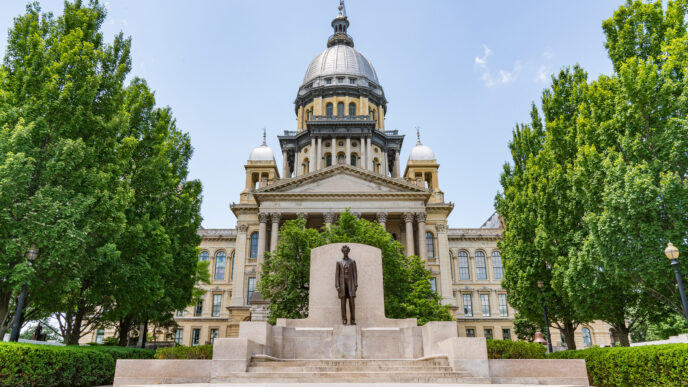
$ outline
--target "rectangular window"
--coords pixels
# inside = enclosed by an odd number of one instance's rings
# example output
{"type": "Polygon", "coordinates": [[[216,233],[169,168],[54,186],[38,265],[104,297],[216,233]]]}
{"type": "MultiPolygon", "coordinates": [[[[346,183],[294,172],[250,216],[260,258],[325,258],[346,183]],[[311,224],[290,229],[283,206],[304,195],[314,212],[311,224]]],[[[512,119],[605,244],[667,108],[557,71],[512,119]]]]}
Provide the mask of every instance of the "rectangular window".
{"type": "Polygon", "coordinates": [[[194,316],[198,317],[202,315],[203,311],[203,300],[200,300],[196,305],[194,312],[194,316]]]}
{"type": "Polygon", "coordinates": [[[471,328],[466,328],[466,337],[475,337],[475,329],[471,328]]]}
{"type": "Polygon", "coordinates": [[[223,251],[221,251],[216,254],[214,279],[217,280],[224,280],[225,276],[226,258],[226,253],[223,251]]]}
{"type": "Polygon", "coordinates": [[[230,276],[230,280],[233,280],[234,264],[234,260],[235,256],[234,252],[232,252],[231,259],[231,267],[230,276]]]}
{"type": "Polygon", "coordinates": [[[485,316],[490,316],[490,310],[489,295],[487,294],[482,294],[480,295],[481,305],[482,315],[485,316]]]}
{"type": "Polygon", "coordinates": [[[199,328],[193,328],[192,335],[192,346],[196,346],[200,345],[200,339],[201,329],[199,328]]]}
{"type": "Polygon", "coordinates": [[[480,251],[478,251],[475,255],[476,274],[477,280],[486,280],[487,278],[486,261],[484,253],[480,251]]]}
{"type": "Polygon", "coordinates": [[[183,333],[183,328],[177,328],[175,332],[174,339],[175,343],[178,345],[182,345],[183,333]]]}
{"type": "Polygon", "coordinates": [[[213,296],[212,313],[212,317],[219,317],[220,315],[221,305],[222,295],[220,294],[214,294],[213,296]]]}
{"type": "Polygon", "coordinates": [[[458,258],[459,268],[459,279],[462,280],[470,280],[470,276],[468,256],[466,252],[462,251],[459,254],[458,258]]]}
{"type": "Polygon", "coordinates": [[[504,272],[503,269],[502,260],[499,252],[496,251],[492,253],[493,272],[495,281],[496,280],[501,280],[503,277],[504,272]]]}
{"type": "Polygon", "coordinates": [[[250,302],[252,296],[255,290],[255,283],[256,279],[255,277],[252,277],[248,278],[248,283],[247,302],[250,302]]]}
{"type": "Polygon", "coordinates": [[[179,317],[183,317],[184,315],[184,310],[177,310],[176,312],[176,316],[179,317]]]}
{"type": "Polygon", "coordinates": [[[328,78],[327,80],[326,78],[326,84],[328,85],[332,84],[332,78],[328,78]]]}
{"type": "Polygon", "coordinates": [[[356,83],[356,78],[349,78],[349,80],[350,84],[355,85],[356,83]]]}
{"type": "Polygon", "coordinates": [[[493,332],[491,328],[485,328],[484,331],[484,337],[487,339],[493,339],[493,332]]]}
{"type": "Polygon", "coordinates": [[[432,277],[431,279],[430,277],[430,283],[432,290],[436,292],[437,291],[436,278],[432,277]]]}
{"type": "Polygon", "coordinates": [[[498,295],[500,316],[503,317],[507,317],[508,315],[508,311],[507,298],[506,294],[500,294],[498,295]]]}
{"type": "Polygon", "coordinates": [[[342,84],[344,83],[344,78],[342,77],[338,77],[337,79],[337,83],[342,84]]]}
{"type": "Polygon", "coordinates": [[[215,328],[211,329],[210,330],[210,344],[213,345],[214,343],[214,339],[218,337],[219,337],[219,329],[215,328]]]}
{"type": "Polygon", "coordinates": [[[503,328],[502,330],[502,334],[503,340],[511,340],[511,330],[508,328],[503,328]]]}
{"type": "Polygon", "coordinates": [[[98,329],[96,333],[96,337],[95,342],[98,344],[102,344],[104,339],[105,330],[101,328],[102,329],[98,329]]]}
{"type": "Polygon", "coordinates": [[[430,258],[434,258],[435,256],[434,241],[434,237],[432,233],[428,232],[426,232],[426,247],[427,257],[430,258]]]}
{"type": "Polygon", "coordinates": [[[464,294],[463,297],[464,311],[464,315],[467,317],[471,317],[473,316],[472,305],[472,295],[468,294],[464,294]]]}

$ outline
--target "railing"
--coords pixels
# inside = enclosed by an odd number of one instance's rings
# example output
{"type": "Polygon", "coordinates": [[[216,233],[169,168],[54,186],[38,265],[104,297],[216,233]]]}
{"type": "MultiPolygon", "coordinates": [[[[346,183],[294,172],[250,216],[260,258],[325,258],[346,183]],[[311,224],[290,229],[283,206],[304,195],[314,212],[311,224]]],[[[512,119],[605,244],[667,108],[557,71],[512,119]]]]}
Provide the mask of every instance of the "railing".
{"type": "Polygon", "coordinates": [[[314,116],[310,117],[307,121],[311,122],[336,121],[352,121],[371,122],[375,122],[370,115],[352,115],[354,116],[348,115],[326,115],[324,116],[314,116]]]}

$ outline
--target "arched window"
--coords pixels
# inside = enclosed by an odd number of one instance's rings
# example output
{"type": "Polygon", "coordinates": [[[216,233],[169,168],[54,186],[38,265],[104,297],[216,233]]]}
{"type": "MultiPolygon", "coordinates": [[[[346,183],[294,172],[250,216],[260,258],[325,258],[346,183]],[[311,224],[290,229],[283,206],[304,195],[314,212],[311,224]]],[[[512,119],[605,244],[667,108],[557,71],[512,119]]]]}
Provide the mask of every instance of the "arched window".
{"type": "Polygon", "coordinates": [[[226,253],[223,251],[219,251],[216,255],[215,266],[215,270],[214,279],[217,280],[224,280],[225,276],[226,257],[226,253]]]}
{"type": "Polygon", "coordinates": [[[503,274],[504,274],[503,270],[502,261],[500,254],[497,250],[492,253],[492,259],[494,278],[495,280],[499,280],[503,278],[503,274]]]}
{"type": "Polygon", "coordinates": [[[589,329],[590,328],[585,327],[583,328],[582,329],[582,334],[584,346],[585,348],[592,346],[592,342],[591,333],[589,329]]]}
{"type": "Polygon", "coordinates": [[[345,115],[345,111],[344,106],[345,106],[343,102],[339,102],[337,105],[337,114],[340,118],[341,117],[345,115]]]}
{"type": "Polygon", "coordinates": [[[349,115],[351,116],[355,116],[356,114],[356,104],[352,102],[352,103],[349,104],[349,115]]]}
{"type": "Polygon", "coordinates": [[[200,254],[200,261],[204,262],[209,260],[209,252],[207,251],[202,251],[200,254]]]}
{"type": "Polygon", "coordinates": [[[353,154],[351,156],[351,164],[352,166],[356,166],[357,164],[356,165],[357,159],[357,155],[353,154]]]}
{"type": "Polygon", "coordinates": [[[337,156],[337,160],[338,164],[345,164],[345,156],[344,154],[340,154],[337,156]]]}
{"type": "Polygon", "coordinates": [[[459,275],[459,279],[462,280],[470,280],[470,275],[468,255],[465,251],[460,251],[458,254],[459,275]]]}
{"type": "Polygon", "coordinates": [[[328,167],[332,165],[332,155],[328,153],[325,157],[326,158],[325,163],[328,167]]]}
{"type": "Polygon", "coordinates": [[[251,234],[250,239],[250,253],[249,258],[257,258],[258,252],[258,232],[255,232],[251,234]]]}
{"type": "Polygon", "coordinates": [[[475,252],[476,270],[476,274],[477,280],[486,280],[487,278],[486,264],[486,260],[484,252],[480,251],[475,252]]]}
{"type": "Polygon", "coordinates": [[[326,116],[331,117],[333,116],[333,105],[332,103],[328,103],[326,106],[326,116]]]}
{"type": "Polygon", "coordinates": [[[231,257],[231,267],[230,276],[230,280],[233,280],[234,263],[235,259],[235,253],[233,250],[231,257]]]}
{"type": "Polygon", "coordinates": [[[429,258],[433,258],[435,257],[434,238],[433,234],[430,232],[426,232],[426,247],[427,257],[429,258]]]}

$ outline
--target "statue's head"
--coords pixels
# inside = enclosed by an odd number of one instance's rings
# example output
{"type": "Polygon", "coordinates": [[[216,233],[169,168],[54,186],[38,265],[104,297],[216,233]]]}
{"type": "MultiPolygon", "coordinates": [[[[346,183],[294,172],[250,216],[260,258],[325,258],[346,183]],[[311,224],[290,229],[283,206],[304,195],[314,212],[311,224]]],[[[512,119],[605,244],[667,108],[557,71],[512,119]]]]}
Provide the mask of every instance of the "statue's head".
{"type": "Polygon", "coordinates": [[[343,254],[344,253],[346,255],[350,252],[350,248],[346,245],[344,245],[341,250],[343,254]]]}

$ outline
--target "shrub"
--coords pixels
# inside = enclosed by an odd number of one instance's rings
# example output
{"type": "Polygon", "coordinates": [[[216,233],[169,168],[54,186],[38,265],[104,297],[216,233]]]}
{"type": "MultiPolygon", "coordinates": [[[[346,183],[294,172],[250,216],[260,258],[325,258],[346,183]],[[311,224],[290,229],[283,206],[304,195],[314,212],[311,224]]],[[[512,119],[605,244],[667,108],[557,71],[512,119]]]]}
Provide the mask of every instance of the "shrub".
{"type": "Polygon", "coordinates": [[[585,359],[590,384],[601,387],[612,386],[675,386],[684,385],[688,379],[688,344],[667,344],[636,347],[592,348],[583,350],[556,352],[548,355],[548,358],[561,359],[585,359]]]}
{"type": "Polygon", "coordinates": [[[87,386],[113,384],[116,358],[152,358],[153,352],[139,349],[106,347],[55,346],[9,343],[0,343],[0,386],[87,386]]]}
{"type": "Polygon", "coordinates": [[[191,347],[185,346],[177,346],[157,349],[155,353],[155,359],[212,359],[213,347],[212,345],[203,345],[201,346],[195,346],[191,347]]]}
{"type": "Polygon", "coordinates": [[[543,345],[521,341],[499,340],[487,340],[488,359],[545,359],[546,348],[543,345]]]}

